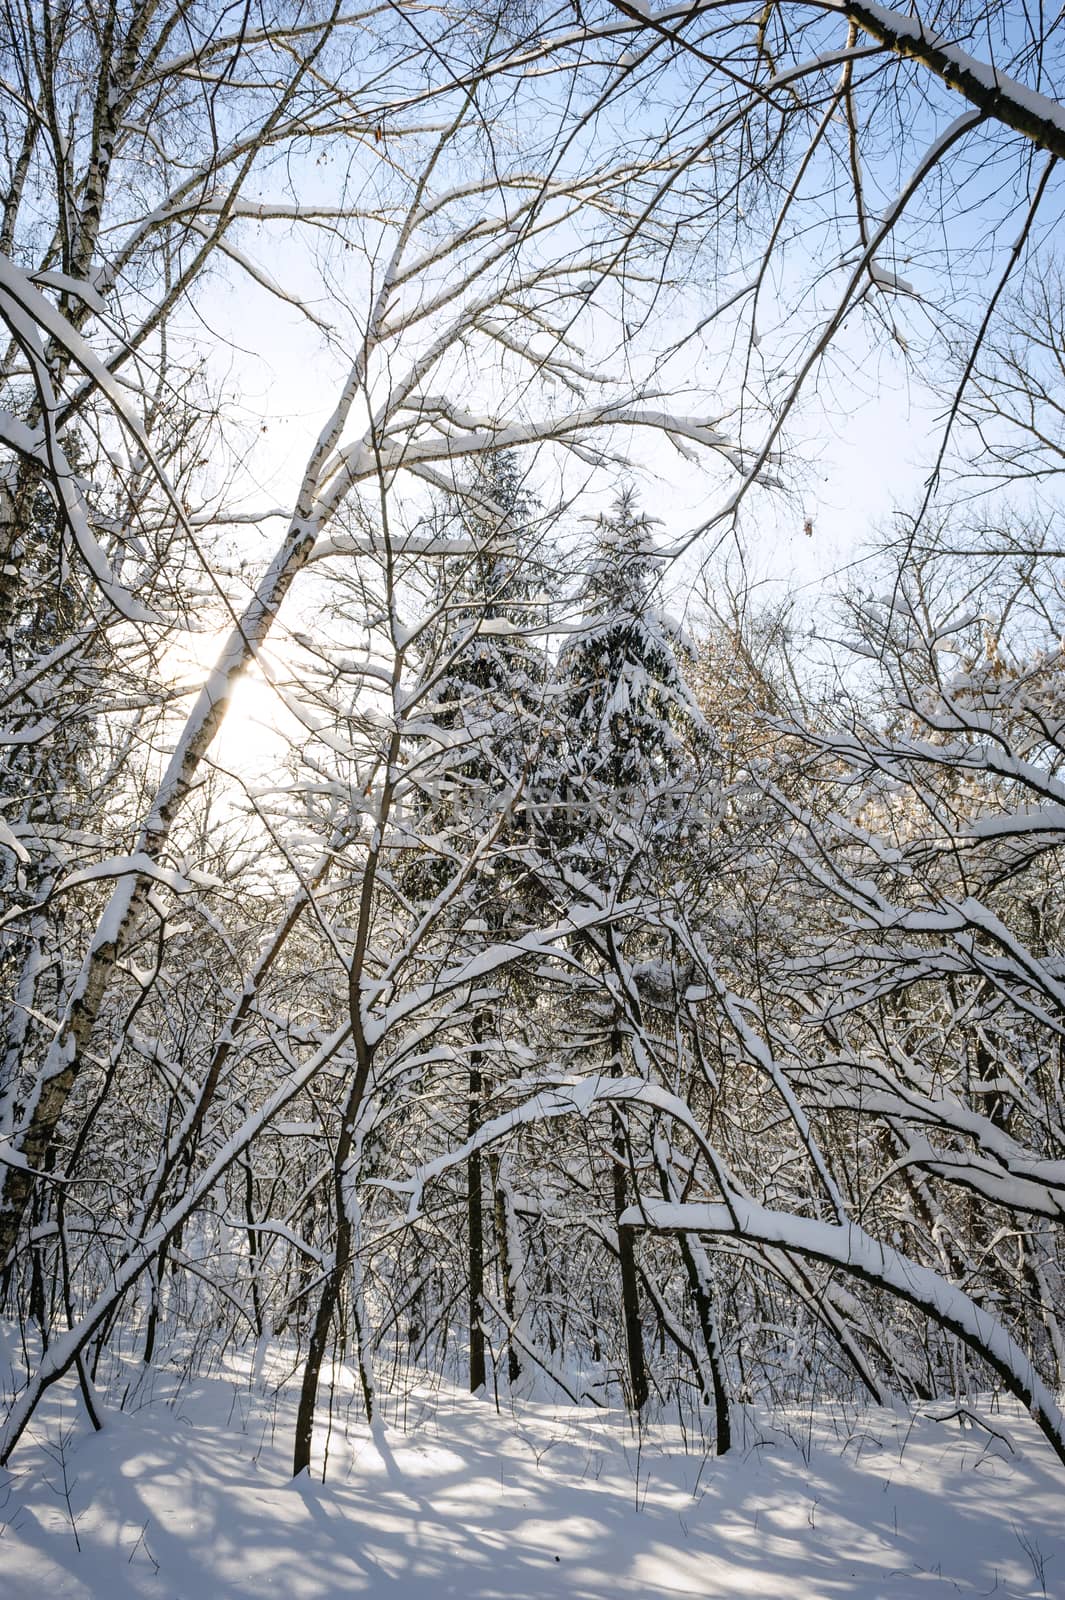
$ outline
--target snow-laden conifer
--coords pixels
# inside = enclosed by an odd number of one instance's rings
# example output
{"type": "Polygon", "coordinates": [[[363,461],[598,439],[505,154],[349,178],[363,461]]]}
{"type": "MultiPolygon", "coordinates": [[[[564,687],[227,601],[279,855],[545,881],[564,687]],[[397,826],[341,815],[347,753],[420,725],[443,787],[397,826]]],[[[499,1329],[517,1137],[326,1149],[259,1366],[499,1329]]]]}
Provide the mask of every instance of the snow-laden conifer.
{"type": "Polygon", "coordinates": [[[709,751],[710,739],[702,714],[685,680],[684,669],[692,661],[692,649],[683,631],[661,606],[660,587],[664,562],[654,548],[654,521],[641,510],[632,489],[621,491],[609,513],[598,520],[584,573],[579,622],[561,651],[557,665],[555,761],[558,802],[554,833],[567,842],[571,856],[589,870],[596,856],[602,859],[611,838],[633,846],[679,838],[692,803],[692,786],[700,756],[709,751]]]}

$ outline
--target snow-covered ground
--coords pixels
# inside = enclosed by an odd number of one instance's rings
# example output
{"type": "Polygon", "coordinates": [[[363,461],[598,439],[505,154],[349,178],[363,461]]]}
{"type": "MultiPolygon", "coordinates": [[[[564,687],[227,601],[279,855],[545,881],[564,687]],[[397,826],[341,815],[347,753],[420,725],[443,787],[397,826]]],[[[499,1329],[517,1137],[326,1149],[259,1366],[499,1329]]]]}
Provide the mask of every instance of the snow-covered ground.
{"type": "Polygon", "coordinates": [[[404,1600],[656,1597],[689,1596],[778,1600],[907,1600],[942,1595],[1065,1596],[1065,1473],[1016,1407],[981,1413],[989,1427],[838,1407],[791,1412],[773,1425],[749,1412],[737,1451],[720,1461],[683,1439],[677,1421],[647,1427],[638,1439],[625,1415],[532,1402],[501,1406],[447,1389],[384,1401],[388,1421],[371,1433],[346,1398],[333,1411],[327,1482],[288,1479],[295,1397],[232,1363],[211,1379],[190,1381],[129,1366],[124,1408],[111,1404],[102,1434],[91,1434],[71,1388],[54,1391],[0,1481],[0,1593],[5,1599],[224,1600],[272,1595],[301,1600],[372,1595],[404,1600]]]}

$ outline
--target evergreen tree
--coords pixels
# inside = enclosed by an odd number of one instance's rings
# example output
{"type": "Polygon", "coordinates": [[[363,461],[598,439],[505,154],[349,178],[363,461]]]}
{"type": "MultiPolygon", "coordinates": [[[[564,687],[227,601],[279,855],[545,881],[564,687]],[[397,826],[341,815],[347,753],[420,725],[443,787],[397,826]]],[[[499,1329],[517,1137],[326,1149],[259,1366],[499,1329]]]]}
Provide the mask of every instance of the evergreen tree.
{"type": "Polygon", "coordinates": [[[536,502],[524,488],[519,464],[511,454],[491,454],[465,489],[446,506],[437,521],[440,533],[468,541],[468,551],[439,558],[433,624],[427,632],[417,730],[411,750],[416,787],[422,797],[410,820],[416,848],[406,876],[409,889],[424,898],[442,889],[454,860],[464,857],[468,844],[496,824],[498,843],[489,872],[479,874],[472,893],[479,917],[505,918],[510,897],[502,858],[517,815],[522,813],[539,742],[546,672],[543,647],[536,630],[542,619],[538,563],[527,545],[536,502]],[[500,810],[511,813],[500,826],[500,810]]]}
{"type": "MultiPolygon", "coordinates": [[[[597,527],[582,594],[583,620],[560,655],[557,676],[558,732],[556,746],[558,802],[550,825],[564,862],[609,892],[635,867],[653,888],[671,851],[680,841],[696,787],[699,757],[711,748],[707,729],[683,675],[694,654],[677,625],[659,609],[655,590],[660,562],[653,550],[652,520],[641,512],[632,489],[625,489],[597,527]]],[[[631,1405],[640,1411],[649,1397],[634,1238],[619,1222],[629,1200],[629,1175],[634,1165],[626,1121],[617,1108],[611,1111],[610,1188],[620,1273],[622,1315],[631,1405]]],[[[613,1077],[626,1075],[626,1041],[629,1023],[610,973],[628,930],[617,928],[580,942],[585,961],[603,973],[602,996],[587,1035],[613,1077]]],[[[682,1253],[707,1355],[717,1412],[719,1452],[729,1448],[728,1414],[704,1255],[684,1241],[682,1253]]]]}
{"type": "MultiPolygon", "coordinates": [[[[539,565],[528,546],[535,502],[523,486],[520,466],[512,454],[490,455],[461,494],[446,506],[438,522],[441,533],[468,541],[468,550],[440,558],[434,622],[427,634],[423,681],[410,758],[421,803],[409,820],[413,849],[402,879],[406,892],[417,900],[434,900],[484,839],[492,839],[446,923],[449,934],[462,927],[467,938],[491,940],[522,919],[524,870],[518,849],[531,770],[536,760],[546,673],[543,646],[535,632],[541,617],[539,565]]],[[[487,1379],[484,1322],[485,1222],[483,1157],[478,1148],[466,1160],[468,1310],[470,1390],[482,1389],[487,1379]]],[[[462,1045],[467,1057],[465,1138],[477,1133],[492,1085],[489,1040],[498,1033],[493,1006],[478,1004],[462,1045]]],[[[506,1312],[512,1324],[516,1315],[508,1238],[515,1226],[495,1164],[489,1218],[493,1228],[506,1312]]],[[[511,1382],[520,1375],[517,1353],[511,1341],[507,1354],[511,1382]]]]}
{"type": "Polygon", "coordinates": [[[660,560],[653,551],[653,521],[639,510],[633,490],[620,493],[609,515],[599,520],[582,592],[583,618],[559,656],[557,675],[557,790],[566,817],[554,831],[565,843],[570,860],[597,878],[608,864],[610,839],[623,835],[630,844],[655,838],[660,846],[677,833],[693,777],[693,756],[710,743],[701,713],[685,681],[683,668],[694,656],[680,628],[659,608],[655,591],[660,560]]]}
{"type": "MultiPolygon", "coordinates": [[[[98,782],[108,735],[101,727],[105,688],[115,684],[104,629],[90,627],[92,612],[66,541],[64,523],[48,481],[34,465],[14,475],[13,493],[0,489],[0,674],[9,698],[0,773],[0,899],[6,910],[0,943],[0,1138],[20,1129],[50,1032],[46,1019],[61,1010],[70,976],[68,921],[77,925],[78,913],[63,896],[53,895],[56,883],[103,838],[105,825],[98,782]]],[[[43,1330],[47,1321],[42,1283],[47,1274],[40,1245],[30,1254],[30,1309],[43,1330]]],[[[29,1173],[15,1169],[4,1186],[7,1206],[19,1206],[32,1187],[29,1173]]],[[[43,1187],[33,1195],[33,1224],[42,1230],[51,1195],[43,1187]]],[[[74,436],[64,441],[71,463],[82,465],[79,441],[74,436]]],[[[13,1263],[0,1261],[0,1276],[5,1282],[13,1263]]]]}

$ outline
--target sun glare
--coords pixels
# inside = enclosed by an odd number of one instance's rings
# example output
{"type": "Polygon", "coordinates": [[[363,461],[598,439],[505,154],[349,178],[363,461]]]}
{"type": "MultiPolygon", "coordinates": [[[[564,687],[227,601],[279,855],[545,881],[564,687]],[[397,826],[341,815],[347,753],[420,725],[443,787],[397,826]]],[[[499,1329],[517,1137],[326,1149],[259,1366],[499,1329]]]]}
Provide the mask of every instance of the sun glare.
{"type": "MultiPolygon", "coordinates": [[[[276,646],[262,655],[262,665],[254,661],[236,683],[219,732],[211,748],[211,758],[218,767],[245,781],[277,769],[299,731],[298,724],[279,693],[267,679],[267,672],[276,678],[289,675],[276,646]]],[[[229,635],[225,629],[185,634],[163,663],[166,680],[187,693],[190,707],[215,663],[229,635]]]]}

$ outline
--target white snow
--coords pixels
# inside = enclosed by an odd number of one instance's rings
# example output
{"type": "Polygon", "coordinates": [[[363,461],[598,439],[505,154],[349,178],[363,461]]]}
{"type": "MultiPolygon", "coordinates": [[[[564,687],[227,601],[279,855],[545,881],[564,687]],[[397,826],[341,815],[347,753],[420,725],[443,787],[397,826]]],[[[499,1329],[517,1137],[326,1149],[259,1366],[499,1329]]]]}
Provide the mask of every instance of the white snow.
{"type": "Polygon", "coordinates": [[[939,1322],[981,1349],[1004,1377],[1009,1373],[1015,1393],[1024,1395],[1035,1416],[1041,1417],[1049,1434],[1060,1439],[1065,1432],[1065,1422],[1055,1396],[1041,1380],[1028,1357],[1005,1328],[959,1288],[870,1235],[853,1221],[835,1225],[760,1206],[737,1194],[730,1194],[726,1203],[670,1203],[642,1197],[619,1216],[619,1226],[647,1226],[660,1230],[708,1232],[785,1248],[839,1266],[870,1283],[881,1285],[936,1317],[939,1322]]]}
{"type": "Polygon", "coordinates": [[[1044,122],[1058,133],[1065,132],[1065,107],[1006,74],[986,61],[973,57],[946,36],[939,34],[919,17],[881,6],[873,0],[862,0],[861,6],[849,6],[846,0],[821,0],[826,8],[837,9],[863,26],[870,24],[893,38],[928,45],[943,56],[959,78],[967,76],[986,90],[994,92],[1004,103],[1011,103],[1030,117],[1044,122]]]}
{"type": "Polygon", "coordinates": [[[80,299],[95,313],[102,316],[106,314],[105,303],[92,283],[72,277],[58,270],[49,270],[32,274],[31,281],[38,285],[55,289],[80,299]]]}
{"type": "Polygon", "coordinates": [[[914,286],[907,280],[881,264],[874,261],[869,265],[869,272],[872,279],[877,285],[887,290],[912,295],[917,294],[914,286]]]}
{"type": "Polygon", "coordinates": [[[1061,1513],[1065,1474],[1016,1407],[955,1416],[951,1404],[936,1406],[937,1418],[835,1407],[785,1410],[772,1427],[755,1411],[738,1413],[740,1440],[732,1454],[716,1459],[689,1426],[687,1450],[676,1418],[645,1425],[639,1438],[624,1413],[531,1400],[515,1403],[415,1388],[385,1403],[385,1415],[372,1432],[362,1420],[354,1373],[344,1373],[334,1408],[326,1483],[319,1481],[325,1428],[317,1435],[316,1478],[288,1478],[295,1391],[277,1357],[257,1375],[251,1354],[214,1377],[189,1383],[131,1360],[112,1374],[104,1432],[92,1435],[71,1385],[52,1392],[0,1485],[0,1587],[6,1600],[230,1600],[277,1595],[289,1600],[339,1600],[362,1595],[408,1600],[516,1600],[699,1597],[703,1600],[918,1600],[993,1593],[1001,1599],[1059,1594],[1065,1560],[1061,1513]]]}

